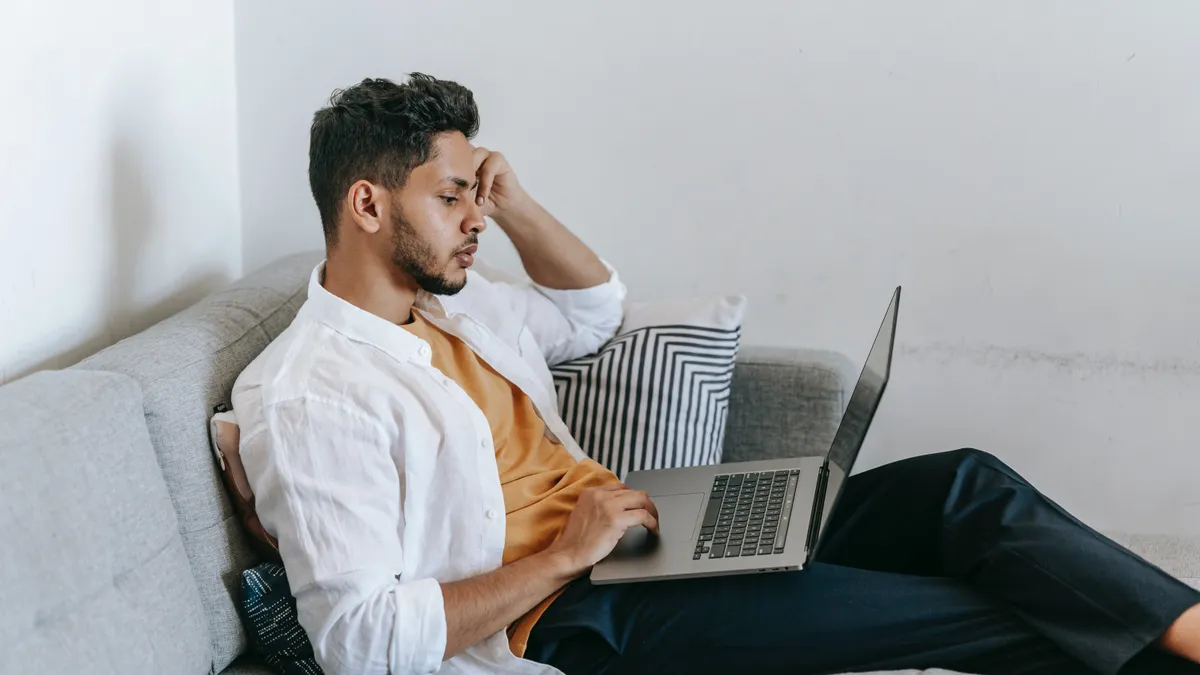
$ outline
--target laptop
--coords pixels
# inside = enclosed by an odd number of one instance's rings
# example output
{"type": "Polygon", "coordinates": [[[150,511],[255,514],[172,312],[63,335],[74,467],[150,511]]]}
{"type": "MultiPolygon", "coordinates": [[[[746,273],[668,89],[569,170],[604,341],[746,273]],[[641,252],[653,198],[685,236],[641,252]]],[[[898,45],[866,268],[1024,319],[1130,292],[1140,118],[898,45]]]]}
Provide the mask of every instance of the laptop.
{"type": "Polygon", "coordinates": [[[897,287],[826,456],[802,457],[668,469],[630,472],[624,482],[631,488],[646,491],[658,509],[660,533],[656,535],[640,526],[627,530],[612,553],[594,567],[589,580],[596,585],[668,579],[801,570],[820,548],[824,526],[836,507],[842,488],[854,465],[890,376],[901,288],[897,287]]]}

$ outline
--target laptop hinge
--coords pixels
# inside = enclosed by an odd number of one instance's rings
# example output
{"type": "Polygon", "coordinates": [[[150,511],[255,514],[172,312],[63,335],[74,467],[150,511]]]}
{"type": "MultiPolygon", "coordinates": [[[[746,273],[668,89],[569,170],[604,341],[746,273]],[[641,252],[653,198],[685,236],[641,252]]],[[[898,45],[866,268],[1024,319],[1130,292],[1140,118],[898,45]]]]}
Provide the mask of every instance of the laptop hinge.
{"type": "Polygon", "coordinates": [[[823,463],[818,476],[816,494],[812,510],[806,541],[807,557],[811,560],[821,528],[829,475],[828,460],[823,463]]]}

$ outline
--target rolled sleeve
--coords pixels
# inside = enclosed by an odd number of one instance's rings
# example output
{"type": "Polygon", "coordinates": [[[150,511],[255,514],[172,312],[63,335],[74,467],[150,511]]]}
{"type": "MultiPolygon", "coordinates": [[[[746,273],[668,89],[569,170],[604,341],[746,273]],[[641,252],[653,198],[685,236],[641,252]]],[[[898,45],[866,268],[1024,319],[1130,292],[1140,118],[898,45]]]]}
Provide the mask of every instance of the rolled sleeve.
{"type": "Polygon", "coordinates": [[[400,481],[384,431],[372,417],[340,401],[301,399],[270,406],[264,412],[266,431],[241,450],[256,501],[256,509],[265,527],[277,538],[301,624],[310,639],[317,661],[328,675],[423,674],[439,671],[446,646],[446,616],[439,582],[431,578],[401,579],[404,559],[401,546],[400,481]]]}
{"type": "Polygon", "coordinates": [[[511,287],[510,293],[516,295],[514,304],[519,307],[523,306],[526,324],[538,342],[547,361],[551,365],[594,353],[617,333],[623,320],[626,289],[615,269],[604,261],[610,276],[606,282],[589,288],[565,290],[549,288],[535,283],[527,287],[511,287]]]}
{"type": "Polygon", "coordinates": [[[381,585],[377,576],[367,573],[356,573],[328,579],[295,592],[300,622],[309,636],[317,662],[327,675],[390,674],[434,674],[441,668],[446,645],[446,621],[440,584],[432,578],[403,583],[390,579],[381,585]]]}
{"type": "Polygon", "coordinates": [[[396,600],[397,617],[392,645],[401,645],[409,641],[414,645],[407,648],[397,646],[389,658],[400,670],[394,672],[433,673],[440,669],[445,651],[447,638],[447,625],[443,598],[440,583],[433,579],[425,579],[408,584],[400,585],[392,589],[396,600]]]}

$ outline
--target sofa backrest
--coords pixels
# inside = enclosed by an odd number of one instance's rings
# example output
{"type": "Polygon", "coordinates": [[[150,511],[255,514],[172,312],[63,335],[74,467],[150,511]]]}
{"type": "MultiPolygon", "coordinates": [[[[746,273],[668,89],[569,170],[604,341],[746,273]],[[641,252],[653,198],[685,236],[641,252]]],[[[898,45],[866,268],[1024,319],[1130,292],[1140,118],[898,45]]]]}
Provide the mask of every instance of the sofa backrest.
{"type": "Polygon", "coordinates": [[[63,371],[39,373],[0,388],[0,646],[0,673],[68,673],[79,675],[118,673],[171,673],[198,675],[210,672],[212,659],[210,633],[177,520],[145,423],[140,390],[136,382],[119,374],[63,371]]]}
{"type": "Polygon", "coordinates": [[[221,290],[186,310],[73,366],[72,370],[107,371],[128,375],[141,386],[145,422],[179,523],[179,527],[211,635],[212,672],[219,672],[246,649],[247,642],[236,607],[240,593],[240,573],[257,562],[223,487],[209,445],[208,420],[217,404],[228,401],[235,378],[293,319],[305,299],[309,274],[321,257],[315,254],[288,257],[221,290]]]}
{"type": "Polygon", "coordinates": [[[742,347],[732,381],[723,457],[724,463],[795,457],[824,456],[829,450],[848,398],[858,376],[858,370],[844,355],[830,352],[788,348],[742,347]]]}

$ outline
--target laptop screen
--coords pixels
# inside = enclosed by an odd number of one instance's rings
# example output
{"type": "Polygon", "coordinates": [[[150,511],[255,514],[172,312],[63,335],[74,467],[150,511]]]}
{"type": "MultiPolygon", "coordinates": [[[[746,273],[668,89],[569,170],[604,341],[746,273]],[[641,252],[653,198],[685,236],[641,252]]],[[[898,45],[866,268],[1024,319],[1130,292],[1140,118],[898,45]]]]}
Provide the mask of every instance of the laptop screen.
{"type": "Polygon", "coordinates": [[[877,408],[890,373],[900,289],[897,287],[859,378],[852,393],[828,455],[830,464],[849,474],[865,438],[867,430],[877,408]]]}
{"type": "MultiPolygon", "coordinates": [[[[861,373],[853,390],[828,454],[828,464],[829,474],[819,535],[824,535],[824,525],[833,511],[845,480],[849,475],[861,449],[869,426],[874,416],[889,378],[892,359],[901,288],[897,287],[895,291],[861,373]]],[[[821,545],[818,538],[817,549],[821,545]]]]}

